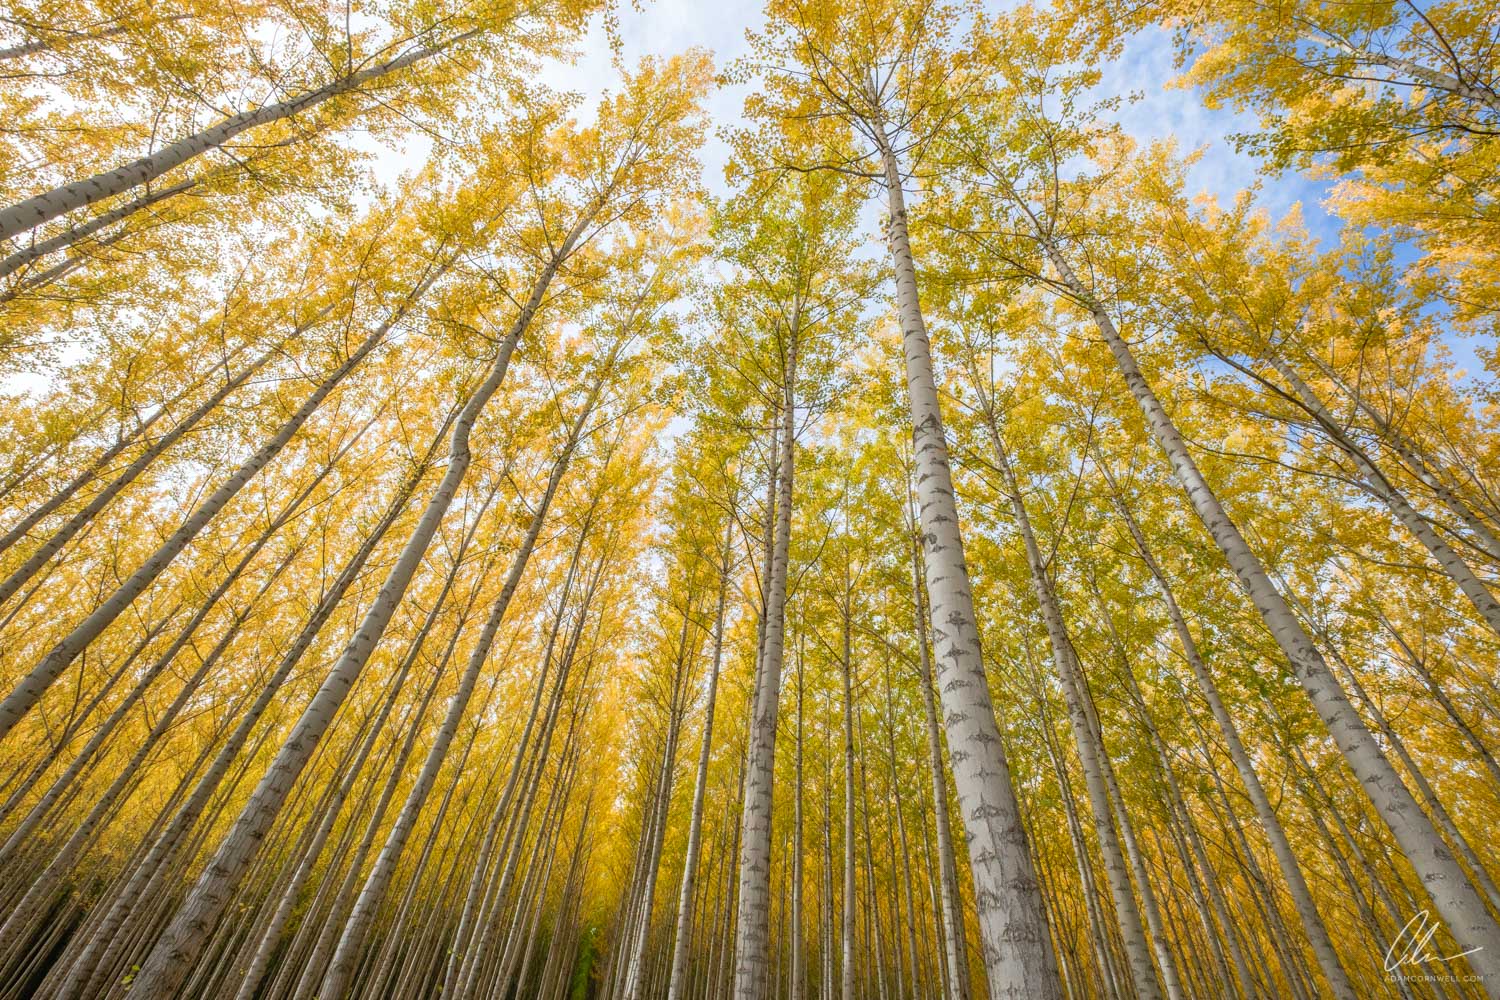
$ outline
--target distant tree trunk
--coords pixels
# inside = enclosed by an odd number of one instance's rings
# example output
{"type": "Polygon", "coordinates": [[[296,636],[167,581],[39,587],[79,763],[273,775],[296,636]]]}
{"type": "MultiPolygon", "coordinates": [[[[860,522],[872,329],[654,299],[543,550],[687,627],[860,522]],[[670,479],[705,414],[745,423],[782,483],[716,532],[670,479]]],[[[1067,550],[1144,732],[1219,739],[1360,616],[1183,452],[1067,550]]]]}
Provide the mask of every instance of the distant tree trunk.
{"type": "Polygon", "coordinates": [[[854,970],[856,965],[855,946],[855,917],[858,906],[856,871],[856,835],[855,754],[851,635],[852,628],[848,568],[846,560],[844,602],[840,609],[842,625],[840,662],[842,685],[843,763],[844,793],[842,949],[840,1000],[855,1000],[854,970]]]}
{"type": "Polygon", "coordinates": [[[645,970],[657,881],[675,777],[677,751],[684,708],[686,680],[690,664],[691,608],[684,607],[681,633],[678,638],[678,651],[674,672],[661,767],[654,804],[655,812],[649,849],[643,860],[644,881],[641,894],[640,915],[634,942],[629,951],[622,1000],[639,1000],[645,987],[645,970]]]}
{"type": "Polygon", "coordinates": [[[1443,505],[1456,515],[1474,537],[1467,542],[1492,562],[1500,562],[1500,540],[1482,515],[1487,514],[1492,521],[1498,517],[1493,505],[1464,498],[1452,472],[1421,448],[1367,401],[1358,387],[1350,385],[1312,351],[1305,354],[1325,377],[1341,389],[1370,422],[1383,443],[1396,453],[1411,474],[1424,484],[1443,505]]]}
{"type": "Polygon", "coordinates": [[[1470,602],[1479,616],[1496,634],[1500,636],[1500,603],[1467,563],[1438,533],[1431,523],[1413,507],[1400,490],[1392,483],[1358,444],[1351,439],[1314,391],[1286,361],[1272,354],[1267,361],[1290,386],[1292,399],[1309,414],[1338,449],[1352,461],[1360,476],[1363,488],[1386,505],[1396,519],[1429,553],[1438,565],[1470,602]]]}
{"type": "Polygon", "coordinates": [[[686,1000],[687,987],[694,921],[694,901],[702,843],[703,816],[707,791],[708,768],[711,756],[718,681],[722,659],[725,617],[729,583],[734,517],[727,514],[724,540],[719,553],[719,581],[712,639],[712,649],[705,697],[703,731],[695,776],[693,798],[686,844],[667,1000],[686,1000]]]}
{"type": "Polygon", "coordinates": [[[291,672],[358,577],[373,552],[397,520],[429,466],[455,414],[450,412],[428,449],[401,484],[378,521],[328,589],[245,715],[186,800],[114,897],[96,928],[91,931],[59,992],[60,1000],[73,1000],[78,993],[89,994],[97,987],[99,976],[112,966],[129,938],[120,930],[159,870],[176,854],[192,826],[197,822],[253,730],[291,672]]]}
{"type": "MultiPolygon", "coordinates": [[[[168,411],[168,407],[182,400],[202,386],[200,382],[159,403],[149,416],[140,421],[127,433],[119,433],[115,442],[99,454],[90,465],[27,514],[0,538],[0,554],[22,539],[46,517],[71,500],[81,488],[97,479],[112,461],[145,435],[168,411]]],[[[107,501],[134,478],[126,475],[132,468],[137,472],[215,408],[231,392],[267,363],[279,349],[280,345],[250,362],[244,369],[232,375],[204,402],[171,428],[163,438],[143,449],[152,456],[141,463],[139,456],[89,501],[92,511],[82,516],[81,522],[87,522],[107,501]],[[98,498],[106,492],[107,496],[101,503],[98,498]]],[[[331,309],[331,305],[319,311],[314,320],[300,324],[291,332],[294,336],[304,332],[331,309]]],[[[0,604],[18,588],[8,580],[0,588],[0,604]]],[[[227,368],[229,361],[227,357],[222,364],[227,368]]]]}
{"type": "MultiPolygon", "coordinates": [[[[898,758],[895,738],[896,722],[890,663],[888,658],[883,662],[886,699],[886,720],[889,792],[888,804],[894,816],[899,839],[899,856],[901,865],[902,891],[904,897],[908,987],[911,1000],[919,1000],[922,995],[919,984],[922,979],[922,964],[917,941],[917,916],[914,897],[910,850],[904,804],[898,772],[898,758]]],[[[890,848],[893,864],[897,856],[896,844],[891,842],[890,848]]],[[[898,929],[901,924],[901,908],[898,901],[896,908],[898,929]]],[[[889,841],[891,833],[888,823],[887,830],[889,841]]]]}
{"type": "Polygon", "coordinates": [[[1249,1000],[1255,996],[1253,981],[1238,943],[1212,869],[1209,865],[1172,766],[1171,757],[1136,679],[1099,590],[1091,577],[1096,602],[1105,616],[1108,631],[1120,657],[1120,672],[1141,723],[1150,738],[1166,790],[1172,837],[1202,923],[1205,936],[1226,981],[1229,977],[1229,963],[1224,953],[1226,947],[1233,960],[1234,974],[1241,995],[1249,1000]],[[1222,927],[1223,943],[1214,922],[1215,915],[1222,927]],[[1212,898],[1212,907],[1205,893],[1212,898]]]}
{"type": "Polygon", "coordinates": [[[1094,828],[1135,992],[1139,1000],[1160,1000],[1162,987],[1152,963],[1152,946],[1142,922],[1120,837],[1115,825],[1104,772],[1104,748],[1096,742],[1085,705],[1084,684],[1075,653],[1065,627],[1046,564],[1021,496],[1019,484],[996,426],[992,402],[976,380],[986,427],[1002,478],[1003,489],[1025,549],[1032,589],[1046,630],[1072,731],[1094,822],[1094,828]]]}
{"type": "Polygon", "coordinates": [[[795,735],[794,778],[794,819],[791,864],[791,911],[790,1000],[804,1000],[806,987],[805,956],[803,937],[804,920],[805,842],[804,803],[804,732],[805,726],[804,703],[804,653],[800,637],[797,655],[797,719],[795,735]]]}
{"type": "Polygon", "coordinates": [[[1164,572],[1151,551],[1141,528],[1108,468],[1102,460],[1097,464],[1108,483],[1116,508],[1130,533],[1138,553],[1157,586],[1185,658],[1216,722],[1264,833],[1271,845],[1294,905],[1319,965],[1335,997],[1341,1000],[1354,1000],[1356,995],[1326,929],[1285,832],[1259,779],[1234,722],[1202,657],[1164,572]]]}
{"type": "Polygon", "coordinates": [[[789,345],[783,365],[780,442],[776,519],[769,558],[769,574],[765,600],[764,645],[752,691],[752,708],[742,820],[734,962],[733,1000],[767,1000],[769,987],[771,818],[774,784],[774,751],[785,634],[785,610],[788,580],[795,445],[795,386],[797,345],[794,338],[789,345]]]}

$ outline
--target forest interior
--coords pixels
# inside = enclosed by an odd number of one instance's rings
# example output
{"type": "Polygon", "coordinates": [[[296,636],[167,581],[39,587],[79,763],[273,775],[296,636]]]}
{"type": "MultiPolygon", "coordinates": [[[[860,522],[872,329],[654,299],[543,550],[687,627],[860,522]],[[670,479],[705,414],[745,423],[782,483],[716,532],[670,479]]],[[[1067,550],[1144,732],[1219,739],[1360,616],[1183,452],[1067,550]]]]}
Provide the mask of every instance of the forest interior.
{"type": "Polygon", "coordinates": [[[1488,0],[635,0],[0,0],[0,999],[493,1000],[1500,1000],[1500,8],[1488,0]]]}

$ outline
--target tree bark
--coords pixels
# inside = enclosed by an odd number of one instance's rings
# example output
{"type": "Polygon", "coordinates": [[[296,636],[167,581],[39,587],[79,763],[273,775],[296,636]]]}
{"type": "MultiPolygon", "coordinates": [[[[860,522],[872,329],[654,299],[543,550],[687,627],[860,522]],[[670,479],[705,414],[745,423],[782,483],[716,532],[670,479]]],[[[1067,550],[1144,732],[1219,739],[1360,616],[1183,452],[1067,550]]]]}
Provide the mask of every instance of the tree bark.
{"type": "Polygon", "coordinates": [[[1060,985],[1042,900],[993,707],[982,657],[928,336],[919,300],[916,270],[909,240],[901,174],[882,122],[873,122],[889,200],[888,236],[893,261],[914,440],[920,518],[926,557],[927,589],[931,599],[934,648],[955,783],[968,839],[970,862],[991,1000],[1060,1000],[1060,985]]]}
{"type": "Polygon", "coordinates": [[[1356,994],[1333,945],[1289,841],[1241,739],[1238,728],[1228,712],[1165,575],[1149,547],[1142,528],[1126,504],[1117,482],[1101,459],[1098,465],[1110,488],[1112,498],[1142,560],[1158,588],[1180,646],[1199,689],[1212,714],[1280,868],[1302,926],[1333,995],[1340,1000],[1355,1000],[1356,994]]]}
{"type": "Polygon", "coordinates": [[[1313,705],[1364,790],[1417,873],[1442,918],[1480,976],[1487,978],[1485,989],[1500,998],[1500,928],[1442,840],[1375,741],[1316,648],[1192,459],[1182,436],[1142,374],[1131,351],[1106,311],[1091,296],[1054,245],[1044,242],[1049,258],[1072,295],[1090,311],[1147,423],[1188,494],[1194,510],[1225,557],[1291,665],[1313,705]]]}
{"type": "Polygon", "coordinates": [[[132,986],[133,999],[164,1000],[174,994],[196,960],[234,888],[250,864],[298,776],[380,640],[472,462],[468,439],[473,425],[502,382],[517,343],[538,309],[557,269],[581,236],[599,203],[595,201],[593,211],[585,213],[538,276],[528,298],[500,346],[487,377],[466,403],[456,420],[449,448],[449,465],[420,520],[350,642],[296,725],[191,891],[152,950],[132,986]]]}
{"type": "Polygon", "coordinates": [[[914,532],[912,551],[913,591],[920,677],[933,801],[933,811],[941,888],[940,899],[948,1000],[969,1000],[971,993],[968,964],[966,923],[961,899],[948,805],[948,791],[942,757],[942,748],[928,647],[927,612],[922,579],[921,540],[914,532]]]}
{"type": "Polygon", "coordinates": [[[781,426],[775,430],[780,440],[776,519],[769,560],[764,622],[764,648],[760,656],[752,696],[752,710],[742,813],[733,992],[734,1000],[765,1000],[769,995],[771,816],[774,787],[774,751],[784,645],[795,443],[795,389],[797,345],[794,338],[788,346],[783,371],[781,426]]]}
{"type": "Polygon", "coordinates": [[[156,551],[80,624],[54,646],[35,667],[0,704],[0,740],[7,736],[79,654],[95,640],[174,560],[193,541],[201,530],[278,454],[350,372],[382,342],[390,330],[411,309],[451,263],[431,268],[386,320],[376,327],[344,362],[328,375],[264,445],[245,461],[208,498],[204,500],[156,551]]]}
{"type": "MultiPolygon", "coordinates": [[[[726,515],[725,534],[719,556],[719,578],[709,671],[706,686],[703,731],[695,776],[693,798],[686,844],[667,1000],[686,1000],[687,983],[694,919],[694,895],[702,846],[702,830],[708,772],[711,754],[718,681],[722,658],[734,518],[726,515]]],[[[800,1000],[794,987],[793,1000],[800,1000]]]]}
{"type": "Polygon", "coordinates": [[[0,240],[8,239],[76,209],[96,203],[142,185],[203,154],[217,148],[247,130],[295,116],[340,95],[347,94],[391,74],[416,65],[480,33],[484,28],[474,28],[441,42],[419,46],[394,58],[348,73],[324,85],[290,98],[230,116],[209,128],[183,138],[151,154],[114,169],[81,179],[26,199],[0,211],[0,240]]]}
{"type": "MultiPolygon", "coordinates": [[[[413,826],[442,765],[503,620],[520,582],[544,525],[547,514],[614,362],[613,353],[570,429],[563,451],[554,463],[548,481],[498,595],[472,651],[441,726],[426,759],[347,920],[337,948],[319,992],[323,996],[340,997],[348,987],[366,935],[413,826]]],[[[580,531],[579,544],[581,549],[593,508],[580,531]]]]}

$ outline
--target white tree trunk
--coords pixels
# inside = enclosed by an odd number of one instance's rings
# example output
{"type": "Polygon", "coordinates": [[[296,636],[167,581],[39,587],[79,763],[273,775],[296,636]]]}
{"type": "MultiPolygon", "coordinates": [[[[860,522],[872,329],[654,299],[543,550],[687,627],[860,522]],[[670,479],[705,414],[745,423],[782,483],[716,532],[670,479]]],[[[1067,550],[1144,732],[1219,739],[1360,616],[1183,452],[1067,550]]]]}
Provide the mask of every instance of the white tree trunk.
{"type": "Polygon", "coordinates": [[[1350,439],[1310,386],[1283,360],[1272,355],[1268,362],[1289,384],[1300,403],[1322,428],[1331,441],[1353,462],[1363,481],[1364,488],[1388,507],[1392,514],[1422,545],[1467,598],[1481,618],[1496,634],[1500,636],[1500,603],[1464,560],[1438,533],[1430,522],[1413,508],[1401,491],[1387,478],[1358,444],[1350,439]]]}
{"type": "Polygon", "coordinates": [[[580,237],[590,216],[586,214],[569,234],[535,282],[531,293],[501,345],[488,376],[466,403],[455,422],[445,474],[350,642],[297,723],[192,889],[156,943],[132,985],[133,999],[163,1000],[174,995],[200,953],[232,893],[256,854],[292,787],[379,642],[470,466],[469,437],[474,423],[503,380],[516,345],[535,314],[558,267],[580,237]]]}
{"type": "Polygon", "coordinates": [[[720,553],[719,580],[709,673],[706,684],[703,731],[694,784],[694,791],[679,899],[678,913],[667,1000],[685,1000],[694,916],[694,895],[702,844],[702,829],[708,770],[711,755],[718,680],[722,659],[724,626],[730,570],[733,516],[726,516],[725,537],[720,553]]]}
{"type": "Polygon", "coordinates": [[[969,1000],[971,994],[967,950],[967,935],[958,880],[942,754],[941,738],[933,688],[933,679],[928,649],[927,614],[922,581],[920,538],[914,535],[912,567],[916,625],[930,777],[932,785],[934,822],[941,883],[941,914],[948,1000],[969,1000]]]}
{"type": "Polygon", "coordinates": [[[734,1000],[764,1000],[769,994],[769,936],[771,901],[770,873],[775,740],[785,636],[785,608],[788,578],[795,443],[795,405],[796,341],[790,345],[784,372],[783,401],[781,414],[779,466],[776,519],[770,552],[763,649],[752,694],[752,710],[742,812],[736,932],[734,954],[734,1000]]]}
{"type": "Polygon", "coordinates": [[[394,58],[345,75],[318,88],[278,102],[230,116],[211,127],[170,144],[161,149],[115,169],[63,185],[0,210],[0,240],[8,239],[68,212],[114,196],[148,182],[258,126],[289,118],[339,95],[350,93],[383,77],[419,63],[485,30],[477,27],[440,43],[420,46],[394,58]]]}
{"type": "Polygon", "coordinates": [[[387,333],[425,293],[446,268],[434,266],[391,315],[374,329],[348,358],[317,386],[301,406],[279,426],[275,434],[195,509],[158,549],[82,622],[55,645],[0,705],[0,741],[4,738],[44,694],[73,660],[128,608],[135,599],[160,576],[201,530],[278,454],[349,373],[384,340],[387,333]]]}
{"type": "MultiPolygon", "coordinates": [[[[368,930],[411,831],[442,766],[505,615],[514,596],[545,523],[546,516],[608,375],[605,369],[572,425],[564,448],[554,465],[525,535],[473,649],[435,740],[350,914],[318,994],[333,997],[343,995],[350,981],[368,930]]],[[[580,548],[588,528],[584,527],[579,539],[580,548]]]]}
{"type": "Polygon", "coordinates": [[[1141,557],[1162,595],[1168,616],[1196,682],[1217,725],[1287,884],[1289,893],[1319,965],[1336,1000],[1355,1000],[1355,990],[1339,959],[1284,830],[1239,735],[1238,728],[1227,710],[1162,569],[1151,552],[1139,523],[1130,511],[1109,471],[1101,462],[1099,466],[1109,483],[1115,502],[1141,557]]]}
{"type": "Polygon", "coordinates": [[[1044,907],[996,719],[982,657],[929,341],[919,301],[916,271],[909,240],[901,173],[882,126],[876,126],[889,200],[889,241],[893,262],[914,439],[918,499],[938,677],[956,789],[966,830],[983,951],[992,1000],[1058,1000],[1060,985],[1044,907]]]}
{"type": "Polygon", "coordinates": [[[1441,916],[1477,973],[1486,978],[1485,989],[1500,998],[1500,928],[1434,828],[1389,762],[1295,616],[1194,462],[1182,437],[1137,366],[1133,354],[1106,311],[1095,302],[1060,253],[1050,243],[1046,246],[1049,257],[1072,294],[1088,307],[1149,427],[1188,495],[1194,509],[1244,587],[1356,777],[1418,875],[1441,916]]]}
{"type": "MultiPolygon", "coordinates": [[[[1083,681],[1047,569],[1019,491],[1019,484],[994,421],[988,398],[980,396],[985,412],[985,423],[1003,479],[1003,487],[1024,545],[1032,588],[1044,623],[1087,790],[1096,837],[1135,993],[1140,1000],[1161,1000],[1161,984],[1152,963],[1151,948],[1131,884],[1131,878],[1115,825],[1104,774],[1103,747],[1095,740],[1084,701],[1083,681]]],[[[976,391],[984,393],[976,381],[976,391]]]]}

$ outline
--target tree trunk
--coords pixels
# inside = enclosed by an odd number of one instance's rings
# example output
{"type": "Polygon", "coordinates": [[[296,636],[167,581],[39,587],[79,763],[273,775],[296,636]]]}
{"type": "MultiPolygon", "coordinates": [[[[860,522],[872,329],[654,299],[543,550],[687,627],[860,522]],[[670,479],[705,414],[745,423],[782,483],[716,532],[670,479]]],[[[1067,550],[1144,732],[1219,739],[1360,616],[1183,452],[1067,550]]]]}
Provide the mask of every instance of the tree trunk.
{"type": "Polygon", "coordinates": [[[894,267],[912,424],[928,592],[931,597],[935,655],[956,787],[968,837],[970,861],[991,1000],[1060,1000],[1060,986],[1043,904],[992,703],[982,657],[929,342],[918,296],[917,276],[909,240],[901,174],[882,122],[874,123],[889,198],[889,241],[894,267]]]}
{"type": "Polygon", "coordinates": [[[179,140],[120,167],[63,185],[0,210],[0,240],[8,239],[66,213],[101,201],[142,185],[256,127],[289,118],[343,94],[347,94],[391,74],[420,63],[481,32],[484,28],[475,28],[442,42],[417,47],[399,56],[344,75],[320,87],[288,99],[230,116],[209,128],[179,140]]]}
{"type": "Polygon", "coordinates": [[[41,661],[0,704],[0,740],[4,739],[78,655],[99,636],[175,559],[193,541],[201,530],[278,454],[349,373],[382,342],[392,327],[414,306],[451,263],[430,269],[387,319],[374,329],[347,359],[317,386],[297,411],[280,425],[275,434],[189,515],[171,536],[123,583],[82,622],[52,648],[41,661]]]}
{"type": "Polygon", "coordinates": [[[107,970],[127,939],[120,930],[158,870],[170,860],[203,812],[259,720],[275,698],[285,680],[357,578],[376,547],[396,521],[429,466],[454,416],[450,412],[428,449],[393,496],[381,518],[330,586],[249,709],[167,828],[159,836],[114,899],[84,947],[59,992],[59,1000],[74,1000],[76,990],[89,994],[97,984],[96,970],[107,970]]]}
{"type": "Polygon", "coordinates": [[[1094,301],[1057,249],[1048,242],[1045,247],[1064,284],[1090,311],[1149,427],[1185,488],[1195,510],[1253,602],[1359,782],[1413,866],[1441,916],[1477,974],[1489,980],[1486,990],[1500,998],[1500,928],[1432,825],[1399,778],[1295,616],[1194,462],[1182,437],[1140,371],[1130,349],[1105,310],[1094,301]]]}
{"type": "MultiPolygon", "coordinates": [[[[515,594],[545,522],[546,516],[608,375],[608,366],[598,379],[573,423],[561,454],[555,462],[524,537],[469,658],[441,726],[426,759],[347,920],[335,954],[319,991],[320,995],[334,997],[343,995],[349,984],[367,932],[418,815],[445,759],[509,605],[515,594]]],[[[580,531],[578,544],[580,551],[594,512],[591,508],[580,531]]]]}
{"type": "Polygon", "coordinates": [[[1431,523],[1413,508],[1398,488],[1392,484],[1359,445],[1349,438],[1313,390],[1288,363],[1273,355],[1268,359],[1273,368],[1289,383],[1297,401],[1314,419],[1337,448],[1353,462],[1362,479],[1365,490],[1384,503],[1399,523],[1417,539],[1470,602],[1479,616],[1496,634],[1500,636],[1500,603],[1464,560],[1438,533],[1431,523]]]}
{"type": "Polygon", "coordinates": [[[922,577],[920,538],[914,535],[912,551],[913,588],[921,691],[923,699],[929,769],[932,787],[934,820],[941,887],[940,899],[948,1000],[971,1000],[964,912],[961,899],[948,805],[948,791],[944,773],[941,739],[933,689],[931,664],[928,650],[927,615],[922,577]]]}
{"type": "Polygon", "coordinates": [[[1020,493],[1020,486],[997,428],[991,402],[976,379],[984,421],[1003,480],[1002,485],[1025,550],[1032,589],[1044,623],[1087,790],[1096,837],[1137,1000],[1161,1000],[1161,985],[1151,959],[1152,950],[1132,886],[1103,771],[1104,748],[1095,740],[1085,704],[1084,683],[1072,644],[1068,637],[1044,557],[1036,539],[1020,493]]]}
{"type": "Polygon", "coordinates": [[[846,560],[844,604],[841,608],[842,627],[841,666],[842,693],[844,808],[843,846],[844,850],[842,931],[841,1000],[855,1000],[854,970],[856,965],[855,946],[855,917],[858,905],[856,877],[856,811],[851,631],[848,582],[846,560]]]}
{"type": "Polygon", "coordinates": [[[789,345],[783,371],[781,426],[775,430],[780,438],[776,520],[771,545],[764,620],[764,648],[759,659],[753,690],[742,821],[734,962],[733,1000],[765,1000],[769,994],[771,815],[774,787],[774,753],[784,641],[795,445],[795,412],[796,340],[789,345]]]}
{"type": "Polygon", "coordinates": [[[473,425],[502,382],[520,336],[530,324],[559,265],[579,239],[593,212],[589,212],[577,223],[537,279],[528,298],[500,347],[487,377],[464,406],[456,420],[449,450],[449,465],[420,520],[350,642],[296,725],[181,907],[152,950],[132,986],[133,999],[164,1000],[174,994],[196,960],[233,889],[249,865],[301,771],[378,643],[462,482],[470,464],[469,437],[473,425]]]}
{"type": "Polygon", "coordinates": [[[709,672],[706,684],[703,731],[695,778],[689,828],[686,844],[667,1000],[686,1000],[686,995],[694,918],[694,895],[702,844],[702,830],[709,762],[711,755],[718,680],[722,660],[724,623],[729,582],[732,536],[734,516],[726,516],[725,534],[719,561],[719,579],[709,672]]]}
{"type": "Polygon", "coordinates": [[[1157,586],[1185,659],[1219,729],[1263,832],[1270,843],[1303,928],[1333,995],[1340,1000],[1355,1000],[1356,995],[1326,929],[1289,841],[1241,739],[1236,725],[1227,710],[1163,571],[1151,551],[1140,525],[1126,504],[1119,487],[1102,459],[1098,465],[1108,484],[1117,509],[1130,532],[1138,553],[1157,586]]]}

